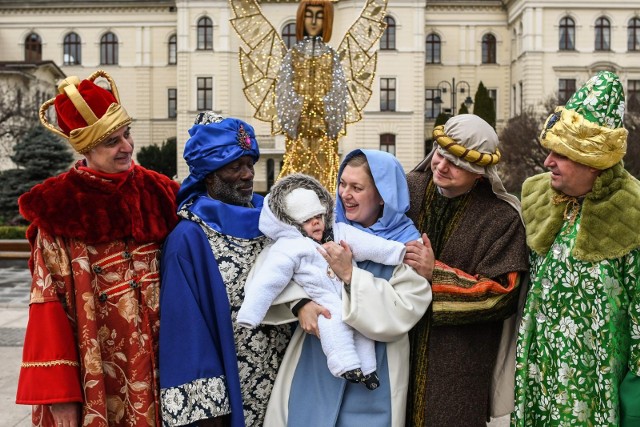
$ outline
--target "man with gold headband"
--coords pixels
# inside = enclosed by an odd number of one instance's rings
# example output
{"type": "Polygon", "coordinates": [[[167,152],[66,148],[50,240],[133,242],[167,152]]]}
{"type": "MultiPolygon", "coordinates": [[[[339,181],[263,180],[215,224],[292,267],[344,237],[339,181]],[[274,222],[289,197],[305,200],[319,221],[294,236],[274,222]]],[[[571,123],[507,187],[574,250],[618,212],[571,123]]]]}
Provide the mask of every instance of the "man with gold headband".
{"type": "Polygon", "coordinates": [[[408,214],[422,234],[425,245],[408,243],[407,262],[421,272],[424,268],[432,283],[433,299],[432,307],[411,331],[411,367],[407,419],[407,426],[446,426],[485,427],[489,415],[505,415],[513,409],[513,371],[515,347],[515,313],[522,283],[528,268],[525,234],[517,198],[507,193],[496,171],[496,165],[501,159],[496,131],[477,115],[463,114],[450,118],[445,125],[435,127],[433,151],[407,176],[411,197],[411,206],[408,214]],[[425,266],[426,253],[432,249],[435,254],[435,264],[425,266]],[[491,380],[494,369],[496,378],[491,380]]]}
{"type": "Polygon", "coordinates": [[[527,243],[531,251],[531,284],[518,337],[516,385],[516,409],[512,418],[512,426],[600,425],[605,426],[640,426],[640,206],[640,184],[623,168],[622,159],[626,151],[627,131],[623,128],[624,94],[619,78],[612,72],[599,72],[572,96],[564,107],[559,107],[547,120],[540,136],[541,144],[550,151],[544,163],[550,172],[535,176],[524,182],[522,196],[523,214],[527,231],[527,243]]]}
{"type": "Polygon", "coordinates": [[[68,140],[74,149],[84,156],[69,171],[48,179],[19,198],[20,213],[31,223],[27,233],[31,246],[30,268],[32,275],[29,315],[16,403],[33,405],[32,425],[61,427],[88,426],[142,426],[157,425],[159,420],[159,388],[157,370],[159,315],[159,258],[162,242],[177,222],[175,210],[178,185],[167,177],[134,164],[132,157],[134,146],[130,126],[132,120],[121,104],[115,83],[107,73],[98,70],[84,81],[71,76],[59,83],[57,96],[43,104],[40,110],[40,120],[47,129],[68,140]],[[54,105],[58,128],[48,122],[47,110],[54,105]],[[110,84],[110,91],[98,86],[94,80],[103,76],[110,84]]]}

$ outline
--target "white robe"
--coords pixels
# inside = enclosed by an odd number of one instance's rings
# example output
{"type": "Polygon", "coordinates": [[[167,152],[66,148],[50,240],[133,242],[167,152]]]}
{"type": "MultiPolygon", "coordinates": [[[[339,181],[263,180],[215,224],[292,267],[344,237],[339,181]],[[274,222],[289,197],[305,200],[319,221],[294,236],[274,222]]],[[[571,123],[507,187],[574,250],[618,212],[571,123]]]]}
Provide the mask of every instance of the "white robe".
{"type": "MultiPolygon", "coordinates": [[[[405,423],[406,401],[409,377],[409,342],[407,333],[423,316],[432,300],[431,289],[428,281],[406,264],[400,264],[394,271],[389,281],[375,277],[368,271],[357,268],[353,269],[350,294],[342,292],[342,320],[370,339],[386,343],[391,396],[392,427],[403,427],[405,423]]],[[[287,425],[290,388],[306,335],[302,329],[298,327],[288,347],[282,363],[270,398],[264,425],[266,427],[281,427],[287,425]]],[[[287,303],[307,296],[301,287],[291,282],[275,301],[263,323],[279,324],[297,320],[292,314],[287,303]]],[[[267,247],[256,261],[256,266],[260,265],[268,255],[267,247]]]]}

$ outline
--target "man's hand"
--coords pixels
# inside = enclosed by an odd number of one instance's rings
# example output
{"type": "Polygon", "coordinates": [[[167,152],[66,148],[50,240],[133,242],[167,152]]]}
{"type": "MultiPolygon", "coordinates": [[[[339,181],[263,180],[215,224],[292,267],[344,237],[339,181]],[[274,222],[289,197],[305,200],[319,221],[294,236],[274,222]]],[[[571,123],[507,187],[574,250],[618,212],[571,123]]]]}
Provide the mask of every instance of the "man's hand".
{"type": "Polygon", "coordinates": [[[76,402],[70,402],[68,403],[59,403],[50,405],[50,409],[54,419],[56,427],[79,427],[80,409],[80,404],[76,402]]]}
{"type": "Polygon", "coordinates": [[[429,239],[426,233],[422,233],[422,238],[423,242],[416,241],[412,241],[406,244],[407,250],[403,262],[412,267],[422,276],[431,282],[432,278],[432,275],[435,263],[434,253],[429,239]]]}
{"type": "Polygon", "coordinates": [[[315,335],[319,338],[318,317],[321,315],[330,320],[331,316],[330,311],[326,308],[312,301],[301,307],[298,311],[298,321],[303,330],[307,333],[315,335]]]}

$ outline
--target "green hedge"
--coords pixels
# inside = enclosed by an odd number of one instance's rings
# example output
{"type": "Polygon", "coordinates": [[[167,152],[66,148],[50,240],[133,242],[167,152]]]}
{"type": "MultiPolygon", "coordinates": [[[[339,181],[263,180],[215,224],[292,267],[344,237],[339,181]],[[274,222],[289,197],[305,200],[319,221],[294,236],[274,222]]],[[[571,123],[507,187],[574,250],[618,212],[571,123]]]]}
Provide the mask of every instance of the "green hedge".
{"type": "Polygon", "coordinates": [[[25,226],[0,226],[0,239],[26,239],[26,233],[27,227],[25,226]]]}

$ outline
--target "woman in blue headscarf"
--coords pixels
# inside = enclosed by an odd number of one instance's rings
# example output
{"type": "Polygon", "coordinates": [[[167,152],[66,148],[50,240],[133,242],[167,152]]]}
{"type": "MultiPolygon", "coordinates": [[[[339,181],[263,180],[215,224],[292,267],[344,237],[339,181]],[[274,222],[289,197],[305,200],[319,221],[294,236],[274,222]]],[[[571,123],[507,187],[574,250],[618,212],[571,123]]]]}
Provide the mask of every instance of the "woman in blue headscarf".
{"type": "MultiPolygon", "coordinates": [[[[329,242],[324,245],[326,252],[325,257],[331,268],[345,283],[342,294],[343,306],[343,321],[366,336],[376,341],[376,355],[380,386],[375,390],[334,377],[326,367],[326,359],[316,335],[317,314],[324,310],[314,303],[305,304],[299,311],[300,325],[294,334],[278,374],[265,419],[265,426],[292,426],[317,427],[366,425],[370,427],[404,426],[406,400],[409,372],[409,344],[407,333],[423,315],[431,301],[431,290],[427,280],[406,264],[395,266],[385,266],[368,261],[353,266],[349,245],[343,242],[329,242]]],[[[404,171],[395,157],[387,153],[374,150],[355,150],[347,155],[339,170],[336,209],[336,219],[378,236],[412,245],[421,237],[410,219],[405,214],[409,207],[409,195],[404,171]]]]}

